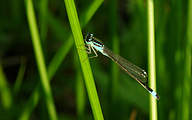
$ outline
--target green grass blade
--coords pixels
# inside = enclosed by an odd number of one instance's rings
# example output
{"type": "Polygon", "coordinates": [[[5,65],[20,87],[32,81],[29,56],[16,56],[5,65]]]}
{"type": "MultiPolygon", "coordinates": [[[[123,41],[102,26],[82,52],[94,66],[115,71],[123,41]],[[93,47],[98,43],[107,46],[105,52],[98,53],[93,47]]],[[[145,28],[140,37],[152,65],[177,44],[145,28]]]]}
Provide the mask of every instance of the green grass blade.
{"type": "Polygon", "coordinates": [[[19,70],[16,80],[15,84],[13,88],[13,96],[15,97],[17,94],[21,86],[25,72],[26,68],[26,61],[27,61],[25,57],[24,56],[21,60],[21,64],[19,70]]]}
{"type": "MultiPolygon", "coordinates": [[[[147,0],[147,17],[148,21],[147,19],[148,31],[148,60],[149,76],[149,85],[155,92],[156,90],[156,72],[155,55],[155,36],[154,27],[155,29],[154,22],[154,5],[153,0],[147,0]]],[[[149,105],[150,111],[149,110],[150,114],[150,119],[153,120],[157,120],[157,101],[150,93],[150,101],[149,105]]]]}
{"type": "Polygon", "coordinates": [[[46,15],[48,14],[46,14],[48,11],[48,0],[43,0],[39,1],[40,3],[40,15],[39,16],[40,20],[39,18],[40,22],[40,33],[41,39],[43,42],[44,44],[45,42],[45,41],[47,34],[46,36],[47,32],[47,24],[46,15]]]}
{"type": "Polygon", "coordinates": [[[54,104],[50,86],[47,73],[45,64],[43,55],[42,50],[40,43],[39,33],[38,32],[36,20],[33,5],[32,0],[25,0],[26,10],[28,20],[31,33],[33,45],[36,57],[38,68],[40,76],[41,80],[40,78],[42,84],[45,95],[46,98],[45,98],[48,111],[49,115],[51,120],[57,120],[56,110],[54,104]]]}
{"type": "Polygon", "coordinates": [[[48,72],[49,78],[52,78],[61,64],[63,60],[69,51],[72,46],[74,42],[72,36],[71,36],[67,39],[67,43],[66,41],[64,45],[63,43],[60,49],[59,49],[50,63],[50,65],[48,67],[48,72]]]}
{"type": "MultiPolygon", "coordinates": [[[[116,109],[119,105],[118,101],[119,99],[119,67],[115,62],[111,61],[112,65],[111,66],[111,77],[110,86],[111,102],[109,104],[110,108],[109,106],[110,112],[109,116],[110,118],[108,119],[118,119],[118,112],[117,114],[116,109]]],[[[112,44],[112,50],[117,54],[119,54],[119,41],[117,33],[117,23],[118,25],[117,18],[118,20],[117,11],[117,0],[110,0],[109,5],[109,19],[108,17],[109,23],[109,36],[110,36],[109,40],[111,40],[112,44]]]]}
{"type": "Polygon", "coordinates": [[[95,13],[100,6],[101,4],[104,0],[95,0],[91,3],[92,4],[87,6],[89,6],[86,11],[88,12],[83,12],[85,13],[81,15],[83,16],[80,17],[80,22],[81,28],[84,28],[85,26],[95,13]]]}
{"type": "Polygon", "coordinates": [[[79,71],[81,70],[77,71],[77,76],[76,91],[77,105],[77,112],[79,119],[83,119],[83,114],[85,110],[85,106],[86,100],[85,101],[86,91],[85,90],[83,78],[81,72],[79,71]]]}
{"type": "MultiPolygon", "coordinates": [[[[84,60],[88,57],[86,53],[82,51],[78,50],[78,53],[81,64],[82,69],[85,80],[85,84],[87,89],[88,94],[92,109],[94,117],[96,120],[100,120],[104,119],[103,116],[100,105],[96,89],[95,84],[93,78],[92,72],[90,67],[89,60],[84,61],[86,62],[81,62],[84,60]]],[[[78,18],[76,10],[74,1],[72,0],[64,0],[68,16],[70,24],[72,31],[72,32],[75,42],[77,48],[83,49],[83,47],[78,46],[84,44],[81,29],[78,18]]]]}
{"type": "Polygon", "coordinates": [[[191,104],[190,106],[191,99],[190,101],[191,96],[190,98],[191,93],[190,95],[192,85],[190,84],[192,83],[191,80],[191,53],[192,37],[192,33],[191,35],[192,27],[192,0],[189,0],[188,7],[188,16],[187,23],[186,27],[187,25],[187,29],[186,36],[187,36],[185,44],[184,63],[184,74],[183,83],[182,98],[182,102],[181,115],[181,119],[184,120],[189,120],[190,110],[191,104]]]}
{"type": "Polygon", "coordinates": [[[40,85],[39,83],[35,90],[32,94],[30,98],[27,102],[23,111],[21,115],[20,115],[18,120],[28,120],[30,115],[34,109],[38,102],[39,100],[40,94],[39,90],[40,92],[40,85]]]}
{"type": "Polygon", "coordinates": [[[74,63],[76,67],[76,77],[77,75],[76,80],[77,80],[76,85],[76,97],[77,101],[76,99],[77,103],[76,101],[77,105],[77,111],[78,119],[84,119],[83,116],[84,118],[85,106],[86,101],[85,99],[86,93],[84,83],[82,74],[80,68],[79,60],[77,54],[76,50],[75,48],[74,55],[74,63]]]}
{"type": "Polygon", "coordinates": [[[0,65],[0,93],[1,97],[0,95],[2,105],[6,111],[7,110],[10,108],[10,107],[12,103],[12,98],[10,89],[8,85],[7,80],[3,71],[1,64],[0,65]]]}
{"type": "MultiPolygon", "coordinates": [[[[116,12],[117,8],[117,0],[112,0],[110,1],[109,10],[110,10],[109,17],[109,26],[110,40],[112,40],[113,50],[115,53],[119,54],[119,41],[117,35],[117,10],[116,12]]],[[[118,80],[119,68],[112,60],[112,98],[114,102],[117,100],[114,100],[118,98],[118,80]]]]}

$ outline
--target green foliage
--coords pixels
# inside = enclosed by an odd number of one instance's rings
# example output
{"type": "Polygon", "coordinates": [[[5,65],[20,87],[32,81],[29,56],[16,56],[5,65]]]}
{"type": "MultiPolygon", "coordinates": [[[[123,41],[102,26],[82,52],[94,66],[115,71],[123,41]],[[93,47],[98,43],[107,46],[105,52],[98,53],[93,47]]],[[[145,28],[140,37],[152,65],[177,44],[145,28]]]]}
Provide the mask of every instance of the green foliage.
{"type": "MultiPolygon", "coordinates": [[[[58,1],[48,0],[32,1],[33,0],[15,1],[11,0],[9,5],[6,1],[1,1],[0,40],[0,119],[18,119],[22,120],[33,119],[68,119],[72,120],[81,119],[85,120],[96,119],[118,119],[122,120],[127,119],[154,119],[152,116],[153,112],[157,110],[156,118],[162,120],[172,120],[179,119],[188,120],[192,119],[191,88],[191,75],[192,15],[192,0],[185,1],[174,0],[170,1],[154,0],[154,14],[147,17],[148,1],[135,0],[127,1],[107,0],[109,1],[97,0],[93,1],[81,0],[75,1],[75,5],[71,0],[58,1]],[[108,58],[98,53],[99,57],[81,62],[88,57],[86,53],[77,49],[85,49],[81,46],[83,43],[83,37],[89,32],[94,33],[94,36],[101,40],[107,47],[138,66],[148,71],[150,77],[155,74],[151,72],[151,67],[156,67],[156,91],[161,97],[159,101],[155,101],[157,104],[157,108],[151,108],[155,106],[153,101],[149,100],[149,93],[132,78],[119,69],[117,65],[108,58]],[[148,43],[148,17],[154,17],[155,45],[155,50],[150,51],[151,48],[148,43]],[[155,52],[153,58],[150,57],[148,52],[155,52]],[[155,62],[156,66],[149,67],[151,62],[155,62]]],[[[149,85],[155,83],[150,78],[149,85]]]]}

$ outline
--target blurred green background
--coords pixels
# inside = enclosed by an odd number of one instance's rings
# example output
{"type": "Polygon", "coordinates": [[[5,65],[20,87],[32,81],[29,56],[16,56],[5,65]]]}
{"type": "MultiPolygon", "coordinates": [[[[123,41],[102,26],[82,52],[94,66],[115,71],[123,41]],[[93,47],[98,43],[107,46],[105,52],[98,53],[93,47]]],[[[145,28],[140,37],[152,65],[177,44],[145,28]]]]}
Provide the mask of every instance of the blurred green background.
{"type": "MultiPolygon", "coordinates": [[[[0,98],[0,119],[21,119],[36,120],[51,119],[48,112],[45,101],[46,96],[43,91],[35,55],[30,31],[26,13],[27,12],[25,1],[8,0],[10,1],[0,1],[0,98]]],[[[190,27],[189,20],[192,20],[188,15],[189,11],[190,1],[170,0],[165,1],[159,0],[155,0],[154,9],[155,28],[156,66],[156,75],[157,93],[162,97],[157,102],[158,118],[161,120],[192,119],[191,88],[191,46],[190,27]]],[[[70,120],[83,119],[87,120],[94,119],[84,83],[76,47],[72,38],[71,30],[64,2],[61,0],[39,0],[41,1],[33,0],[37,25],[39,32],[41,45],[49,79],[51,80],[50,84],[54,103],[58,119],[68,119],[70,120]]],[[[83,37],[89,32],[94,33],[94,36],[99,39],[109,48],[136,65],[148,71],[147,43],[147,10],[146,1],[140,0],[107,0],[98,2],[85,0],[77,0],[75,3],[82,30],[83,37]],[[93,16],[86,16],[90,10],[93,12],[93,16]]],[[[103,114],[105,119],[124,120],[130,119],[143,120],[149,119],[149,93],[132,78],[126,74],[115,65],[112,60],[98,53],[98,57],[90,60],[92,70],[103,114]]]]}

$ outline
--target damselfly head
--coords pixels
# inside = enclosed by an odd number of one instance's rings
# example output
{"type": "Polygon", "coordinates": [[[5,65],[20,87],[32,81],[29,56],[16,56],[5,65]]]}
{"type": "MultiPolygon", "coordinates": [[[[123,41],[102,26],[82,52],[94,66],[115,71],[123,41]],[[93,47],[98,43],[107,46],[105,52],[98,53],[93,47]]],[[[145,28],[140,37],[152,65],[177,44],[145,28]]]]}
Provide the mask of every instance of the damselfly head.
{"type": "Polygon", "coordinates": [[[93,35],[92,33],[88,33],[86,37],[85,38],[85,43],[87,44],[92,41],[93,35]]]}

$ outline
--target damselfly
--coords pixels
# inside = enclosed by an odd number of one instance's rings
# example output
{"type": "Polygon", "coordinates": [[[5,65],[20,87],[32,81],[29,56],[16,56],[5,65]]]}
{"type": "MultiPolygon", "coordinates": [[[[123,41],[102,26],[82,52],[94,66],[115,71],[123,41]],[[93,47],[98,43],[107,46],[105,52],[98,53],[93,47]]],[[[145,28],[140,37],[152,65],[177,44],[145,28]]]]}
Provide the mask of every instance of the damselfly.
{"type": "MultiPolygon", "coordinates": [[[[88,58],[93,58],[98,56],[97,51],[101,52],[104,55],[110,58],[122,68],[126,73],[132,77],[139,83],[150,93],[158,100],[160,99],[160,96],[154,91],[146,85],[144,84],[147,80],[147,73],[142,69],[128,61],[120,56],[116,54],[112,51],[106,47],[105,46],[101,41],[95,38],[94,38],[92,33],[88,33],[84,40],[86,46],[83,46],[89,51],[85,51],[89,54],[91,53],[91,48],[95,54],[96,55],[88,58]]],[[[86,57],[85,61],[87,59],[86,57]]]]}

